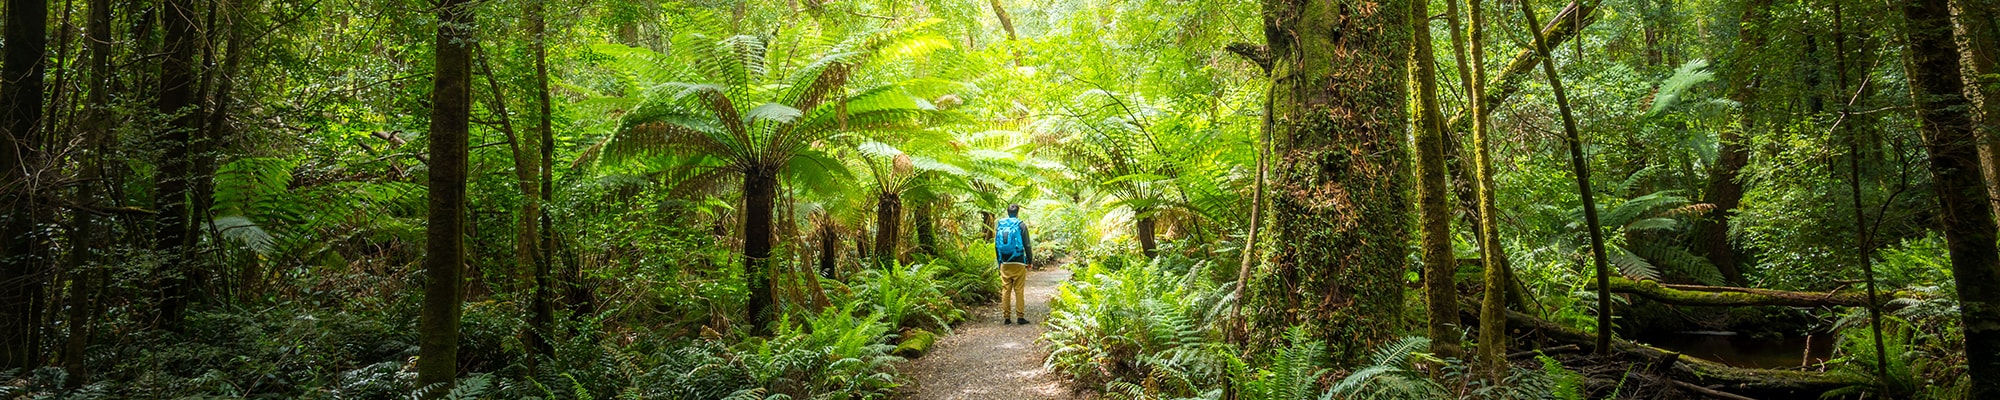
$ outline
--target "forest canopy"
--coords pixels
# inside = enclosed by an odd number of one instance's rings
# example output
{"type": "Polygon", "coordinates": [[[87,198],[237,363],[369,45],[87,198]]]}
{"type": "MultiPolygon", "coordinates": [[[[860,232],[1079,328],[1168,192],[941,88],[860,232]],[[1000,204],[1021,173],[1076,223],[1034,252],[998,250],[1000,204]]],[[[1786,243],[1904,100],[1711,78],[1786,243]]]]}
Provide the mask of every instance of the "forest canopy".
{"type": "MultiPolygon", "coordinates": [[[[0,19],[0,398],[928,399],[977,371],[1018,367],[976,346],[1010,340],[1047,398],[1217,399],[1508,398],[2000,398],[2000,0],[629,0],[5,0],[0,19]],[[1016,276],[1005,244],[1019,230],[1031,269],[1016,276]]],[[[976,385],[1021,386],[1009,376],[982,376],[976,385]]]]}

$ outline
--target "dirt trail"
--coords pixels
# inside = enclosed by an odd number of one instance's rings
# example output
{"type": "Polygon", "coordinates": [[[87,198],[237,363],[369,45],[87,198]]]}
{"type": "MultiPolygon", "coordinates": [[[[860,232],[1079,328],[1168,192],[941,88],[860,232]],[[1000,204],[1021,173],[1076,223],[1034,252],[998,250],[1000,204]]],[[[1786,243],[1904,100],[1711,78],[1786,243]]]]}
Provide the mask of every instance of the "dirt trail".
{"type": "Polygon", "coordinates": [[[1036,343],[1050,310],[1048,304],[1059,282],[1068,279],[1072,272],[1056,268],[1043,271],[1031,271],[1027,279],[1025,310],[1032,324],[1027,325],[1002,324],[999,319],[1000,310],[997,304],[972,309],[970,321],[954,329],[953,334],[943,337],[928,354],[902,367],[909,381],[899,398],[911,400],[1039,399],[1080,399],[1061,377],[1042,368],[1046,351],[1036,343]]]}

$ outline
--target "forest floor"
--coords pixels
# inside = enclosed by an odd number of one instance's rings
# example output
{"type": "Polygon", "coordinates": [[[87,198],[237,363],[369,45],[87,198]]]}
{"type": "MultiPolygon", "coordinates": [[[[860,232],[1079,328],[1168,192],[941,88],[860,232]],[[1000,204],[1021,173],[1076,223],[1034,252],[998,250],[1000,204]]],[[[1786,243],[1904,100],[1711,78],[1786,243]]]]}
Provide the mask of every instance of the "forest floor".
{"type": "Polygon", "coordinates": [[[910,382],[903,388],[901,398],[909,400],[1008,399],[1084,399],[1061,377],[1043,368],[1043,361],[1047,352],[1037,344],[1050,311],[1049,302],[1059,283],[1070,278],[1071,272],[1063,267],[1031,272],[1027,278],[1025,311],[1032,324],[1001,324],[999,304],[975,307],[967,323],[954,328],[953,333],[944,337],[926,354],[903,368],[910,382]]]}

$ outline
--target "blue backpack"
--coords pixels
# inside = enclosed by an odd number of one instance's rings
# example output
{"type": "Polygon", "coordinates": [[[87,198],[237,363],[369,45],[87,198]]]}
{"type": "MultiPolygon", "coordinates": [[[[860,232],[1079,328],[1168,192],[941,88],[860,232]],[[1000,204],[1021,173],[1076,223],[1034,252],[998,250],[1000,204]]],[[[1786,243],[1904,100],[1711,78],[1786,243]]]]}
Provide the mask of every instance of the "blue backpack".
{"type": "Polygon", "coordinates": [[[1009,217],[998,221],[996,226],[995,247],[997,255],[1003,261],[1024,253],[1025,245],[1022,240],[1022,221],[1016,218],[1009,217]]]}

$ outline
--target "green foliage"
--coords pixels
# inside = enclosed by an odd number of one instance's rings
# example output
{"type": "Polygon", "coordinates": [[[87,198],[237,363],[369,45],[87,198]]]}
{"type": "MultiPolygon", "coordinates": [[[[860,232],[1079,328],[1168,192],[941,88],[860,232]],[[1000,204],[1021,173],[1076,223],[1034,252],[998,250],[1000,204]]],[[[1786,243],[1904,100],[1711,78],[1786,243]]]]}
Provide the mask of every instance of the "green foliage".
{"type": "Polygon", "coordinates": [[[884,321],[898,327],[931,329],[949,331],[950,324],[965,319],[965,314],[939,286],[937,276],[947,270],[944,266],[936,264],[916,264],[908,266],[897,265],[884,268],[865,270],[851,277],[848,290],[852,292],[853,299],[872,308],[874,313],[881,314],[884,321]]]}

